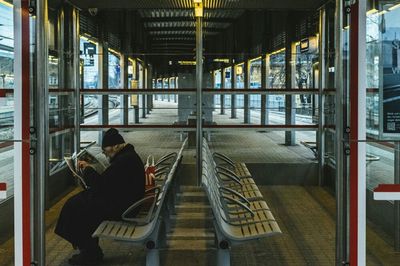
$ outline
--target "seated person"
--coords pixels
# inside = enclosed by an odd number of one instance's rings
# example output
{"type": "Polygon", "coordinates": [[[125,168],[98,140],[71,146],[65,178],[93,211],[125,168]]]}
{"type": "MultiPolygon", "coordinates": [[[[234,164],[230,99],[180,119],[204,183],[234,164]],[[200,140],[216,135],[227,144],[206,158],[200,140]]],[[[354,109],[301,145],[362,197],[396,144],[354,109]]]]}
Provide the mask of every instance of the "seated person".
{"type": "Polygon", "coordinates": [[[145,189],[145,177],[144,166],[142,161],[131,144],[127,144],[116,129],[112,128],[105,132],[102,142],[102,146],[103,152],[110,161],[110,165],[102,174],[98,174],[86,161],[79,161],[78,165],[83,171],[83,176],[89,188],[68,199],[62,209],[55,229],[55,233],[71,243],[74,248],[78,248],[81,251],[68,260],[71,265],[96,265],[103,260],[103,253],[98,243],[98,239],[92,238],[92,235],[103,220],[120,220],[123,212],[131,205],[144,197],[145,189]]]}

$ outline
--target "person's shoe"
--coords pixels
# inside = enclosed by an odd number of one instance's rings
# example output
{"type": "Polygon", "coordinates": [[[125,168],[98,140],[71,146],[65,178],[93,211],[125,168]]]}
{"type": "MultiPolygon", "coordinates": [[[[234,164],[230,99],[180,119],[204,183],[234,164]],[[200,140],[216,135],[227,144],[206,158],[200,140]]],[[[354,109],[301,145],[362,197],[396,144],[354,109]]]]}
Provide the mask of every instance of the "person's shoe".
{"type": "Polygon", "coordinates": [[[68,261],[70,265],[74,265],[79,266],[77,265],[85,266],[83,265],[90,266],[99,265],[102,261],[104,256],[103,253],[100,248],[98,250],[89,252],[84,250],[81,253],[73,255],[68,261]]]}

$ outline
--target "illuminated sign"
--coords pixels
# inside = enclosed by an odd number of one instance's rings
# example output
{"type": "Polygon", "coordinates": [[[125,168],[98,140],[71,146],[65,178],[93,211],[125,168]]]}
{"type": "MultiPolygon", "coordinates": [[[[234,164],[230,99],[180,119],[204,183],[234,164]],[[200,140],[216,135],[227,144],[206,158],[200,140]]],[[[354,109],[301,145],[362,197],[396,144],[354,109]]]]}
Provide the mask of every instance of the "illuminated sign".
{"type": "Polygon", "coordinates": [[[178,64],[181,65],[196,65],[196,61],[178,61],[178,64]]]}
{"type": "Polygon", "coordinates": [[[217,62],[229,64],[230,60],[225,58],[217,58],[212,61],[217,62]]]}
{"type": "Polygon", "coordinates": [[[310,43],[309,44],[309,39],[307,38],[308,39],[304,39],[300,41],[300,50],[302,53],[307,52],[309,51],[310,43]]]}

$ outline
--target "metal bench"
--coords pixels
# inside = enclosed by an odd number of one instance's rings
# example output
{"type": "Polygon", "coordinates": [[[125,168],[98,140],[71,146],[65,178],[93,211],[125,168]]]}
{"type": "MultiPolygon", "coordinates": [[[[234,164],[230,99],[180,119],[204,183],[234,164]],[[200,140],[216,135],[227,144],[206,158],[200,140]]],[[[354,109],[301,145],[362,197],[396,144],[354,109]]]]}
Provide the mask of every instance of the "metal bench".
{"type": "Polygon", "coordinates": [[[301,144],[307,148],[309,148],[313,153],[316,159],[318,156],[318,150],[317,143],[315,142],[304,141],[300,141],[301,144]]]}
{"type": "Polygon", "coordinates": [[[105,238],[120,241],[129,242],[135,245],[144,246],[147,252],[146,259],[146,265],[151,266],[157,266],[160,264],[159,255],[159,248],[166,245],[166,235],[170,228],[169,215],[169,211],[172,207],[165,206],[172,202],[168,198],[175,196],[171,191],[174,181],[174,177],[182,159],[182,152],[188,140],[185,140],[179,152],[173,155],[167,155],[158,165],[168,166],[158,173],[156,179],[157,186],[153,190],[155,195],[146,197],[130,206],[122,215],[122,221],[103,221],[91,237],[105,238]],[[129,217],[130,213],[149,201],[151,201],[151,205],[149,209],[144,212],[142,210],[136,217],[129,217]],[[168,165],[168,159],[171,163],[168,165]]]}
{"type": "Polygon", "coordinates": [[[202,183],[211,205],[214,217],[213,221],[216,235],[217,255],[217,266],[226,266],[230,265],[230,247],[251,241],[276,235],[282,233],[268,206],[264,200],[260,199],[249,200],[245,194],[241,194],[238,190],[232,189],[225,187],[223,182],[218,178],[218,171],[215,166],[213,155],[210,151],[205,138],[203,141],[203,147],[202,170],[203,168],[202,183]]]}
{"type": "Polygon", "coordinates": [[[214,159],[214,161],[217,165],[222,166],[231,170],[238,176],[242,178],[246,178],[251,177],[251,175],[245,164],[246,163],[236,162],[234,161],[227,156],[221,153],[215,152],[211,155],[214,159]]]}

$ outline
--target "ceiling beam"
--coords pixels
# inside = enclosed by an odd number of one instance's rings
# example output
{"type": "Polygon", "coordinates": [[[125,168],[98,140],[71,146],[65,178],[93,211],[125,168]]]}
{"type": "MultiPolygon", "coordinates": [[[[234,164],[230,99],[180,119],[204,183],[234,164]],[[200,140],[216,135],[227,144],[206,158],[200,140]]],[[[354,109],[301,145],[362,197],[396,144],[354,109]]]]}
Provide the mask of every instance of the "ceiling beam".
{"type": "MultiPolygon", "coordinates": [[[[140,20],[145,23],[150,23],[155,22],[153,23],[168,22],[178,22],[176,23],[183,22],[195,22],[195,18],[193,17],[184,16],[180,17],[144,17],[140,20]]],[[[232,23],[236,20],[232,18],[208,18],[204,17],[203,22],[220,23],[232,23]]]]}
{"type": "Polygon", "coordinates": [[[172,42],[156,42],[149,44],[153,47],[174,47],[179,46],[179,47],[183,46],[188,47],[195,47],[195,42],[188,43],[172,42]]]}
{"type": "MultiPolygon", "coordinates": [[[[162,38],[180,38],[191,37],[195,35],[195,31],[191,32],[187,32],[179,34],[176,33],[170,34],[165,33],[161,34],[152,34],[148,35],[149,37],[153,39],[162,38]]],[[[218,35],[217,34],[217,32],[203,32],[204,36],[218,35]]]]}
{"type": "MultiPolygon", "coordinates": [[[[217,9],[258,9],[281,10],[307,10],[319,8],[324,3],[328,0],[304,0],[300,1],[296,0],[235,0],[236,1],[228,0],[219,1],[211,0],[204,0],[204,8],[217,9]]],[[[111,2],[110,0],[68,0],[78,7],[84,9],[94,7],[102,9],[114,10],[140,9],[185,9],[183,10],[193,9],[192,1],[161,0],[115,0],[111,2]]]]}
{"type": "MultiPolygon", "coordinates": [[[[195,26],[191,27],[181,27],[177,26],[179,27],[145,27],[145,30],[149,32],[168,31],[195,31],[195,26]]],[[[203,27],[203,31],[210,32],[220,32],[226,29],[222,28],[208,27],[203,27]]]]}

